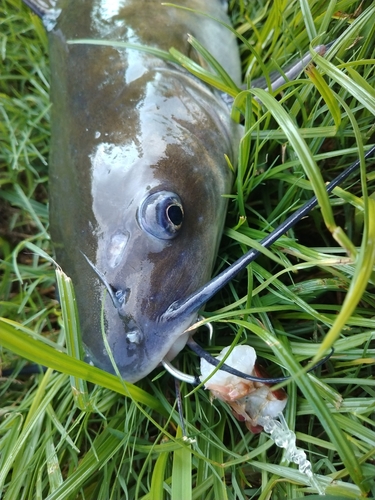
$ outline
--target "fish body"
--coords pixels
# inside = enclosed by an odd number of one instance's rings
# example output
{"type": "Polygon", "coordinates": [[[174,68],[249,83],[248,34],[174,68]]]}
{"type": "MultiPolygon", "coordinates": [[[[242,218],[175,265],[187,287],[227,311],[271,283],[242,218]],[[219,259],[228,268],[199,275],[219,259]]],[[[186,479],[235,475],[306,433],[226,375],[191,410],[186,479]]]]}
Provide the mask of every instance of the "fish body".
{"type": "MultiPolygon", "coordinates": [[[[174,303],[185,300],[210,279],[226,213],[226,195],[230,192],[233,177],[224,155],[234,162],[240,133],[238,126],[231,120],[226,106],[218,95],[183,69],[156,56],[134,49],[84,43],[71,44],[67,42],[82,39],[120,41],[153,47],[167,51],[171,46],[194,59],[194,52],[187,40],[188,33],[197,38],[220,63],[237,83],[240,79],[240,64],[236,41],[231,32],[214,20],[195,13],[161,5],[159,0],[60,0],[55,7],[59,14],[49,32],[51,76],[52,136],[50,163],[50,224],[57,262],[74,282],[83,340],[89,359],[96,365],[110,372],[115,370],[102,338],[104,333],[118,369],[125,380],[134,382],[146,376],[165,358],[173,358],[185,345],[188,336],[182,332],[196,320],[197,312],[169,316],[165,314],[174,303]]],[[[229,23],[222,1],[186,0],[178,4],[201,11],[229,23]]]]}

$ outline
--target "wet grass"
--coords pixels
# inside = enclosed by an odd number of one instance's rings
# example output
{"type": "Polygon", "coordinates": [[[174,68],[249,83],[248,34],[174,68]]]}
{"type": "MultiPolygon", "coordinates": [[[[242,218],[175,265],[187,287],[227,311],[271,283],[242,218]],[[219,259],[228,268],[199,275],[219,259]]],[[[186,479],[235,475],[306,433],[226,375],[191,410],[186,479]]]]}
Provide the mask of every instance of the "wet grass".
{"type": "MultiPolygon", "coordinates": [[[[285,385],[289,399],[285,414],[289,427],[294,430],[327,493],[344,498],[375,497],[375,433],[374,428],[375,394],[374,251],[375,231],[373,163],[362,158],[374,141],[374,116],[375,8],[373,3],[287,1],[259,2],[230,1],[233,21],[242,37],[242,56],[247,82],[282,66],[319,43],[337,40],[327,58],[315,56],[316,64],[294,82],[286,84],[277,99],[256,89],[237,95],[233,115],[245,117],[245,134],[240,147],[240,162],[228,212],[227,222],[215,273],[236,260],[315,193],[321,205],[284,236],[207,304],[205,315],[215,326],[215,336],[209,346],[204,328],[194,338],[214,354],[230,343],[247,343],[255,347],[271,375],[292,374],[295,380],[285,385]],[[325,195],[324,185],[358,158],[362,159],[359,171],[329,197],[325,195]],[[323,355],[333,345],[336,354],[313,374],[301,373],[301,366],[323,355]]],[[[55,294],[56,273],[49,257],[54,255],[48,233],[48,165],[49,123],[47,38],[39,21],[17,0],[2,0],[0,7],[0,116],[0,317],[1,369],[14,371],[3,375],[0,391],[0,496],[5,499],[202,499],[294,499],[316,492],[264,432],[255,436],[233,417],[228,407],[216,400],[212,404],[206,391],[182,384],[183,408],[188,438],[184,440],[176,407],[174,381],[160,369],[134,387],[81,361],[71,284],[61,272],[57,272],[65,313],[64,323],[55,294]],[[49,367],[45,373],[16,376],[29,360],[49,367]]],[[[198,359],[185,348],[178,361],[181,369],[192,374],[198,371],[198,359]]],[[[219,72],[216,80],[223,86],[229,83],[219,72]]]]}

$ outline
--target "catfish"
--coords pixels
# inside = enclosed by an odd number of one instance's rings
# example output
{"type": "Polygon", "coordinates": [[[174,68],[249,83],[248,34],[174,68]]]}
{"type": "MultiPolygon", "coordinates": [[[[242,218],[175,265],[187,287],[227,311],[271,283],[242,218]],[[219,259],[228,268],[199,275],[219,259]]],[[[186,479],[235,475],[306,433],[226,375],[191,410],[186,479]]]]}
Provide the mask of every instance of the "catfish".
{"type": "MultiPolygon", "coordinates": [[[[239,87],[241,82],[241,65],[236,37],[224,24],[229,24],[225,1],[185,0],[178,3],[189,10],[162,5],[158,0],[59,0],[52,2],[24,0],[42,19],[48,32],[51,70],[52,133],[50,159],[50,224],[57,262],[74,283],[83,342],[88,361],[111,373],[118,372],[127,382],[135,382],[146,376],[163,361],[165,367],[183,348],[192,332],[185,331],[197,320],[198,312],[211,297],[260,253],[252,250],[215,278],[210,279],[222,232],[233,175],[242,128],[230,118],[227,99],[178,65],[145,48],[167,51],[172,47],[196,61],[203,63],[188,41],[188,33],[208,50],[239,87]],[[127,46],[120,46],[115,42],[126,42],[127,46]]],[[[311,59],[309,54],[274,76],[271,86],[273,90],[296,76],[311,59]]],[[[289,228],[287,221],[265,240],[263,246],[268,246],[289,228]]],[[[318,46],[315,50],[323,55],[328,46],[318,46]]],[[[292,216],[291,225],[298,221],[298,212],[292,216]]],[[[255,82],[256,86],[267,86],[264,80],[255,82]]]]}
{"type": "MultiPolygon", "coordinates": [[[[119,0],[108,2],[100,0],[59,0],[47,9],[44,2],[27,2],[43,19],[48,30],[51,76],[51,146],[49,170],[50,180],[50,229],[57,262],[74,283],[83,342],[89,361],[107,371],[114,373],[112,362],[104,344],[102,328],[120,374],[127,381],[134,382],[146,376],[165,358],[172,359],[185,345],[188,335],[183,333],[197,318],[196,312],[164,320],[163,315],[173,302],[185,299],[210,279],[223,227],[233,174],[226,157],[234,164],[242,128],[231,120],[228,108],[220,95],[179,66],[152,54],[130,48],[121,48],[87,43],[71,44],[78,39],[121,41],[155,48],[166,51],[171,47],[198,61],[187,35],[193,35],[217,60],[238,84],[242,81],[238,46],[234,35],[217,21],[194,12],[163,6],[156,0],[119,0]]],[[[229,24],[225,3],[220,1],[186,0],[181,5],[200,11],[229,24]]]]}

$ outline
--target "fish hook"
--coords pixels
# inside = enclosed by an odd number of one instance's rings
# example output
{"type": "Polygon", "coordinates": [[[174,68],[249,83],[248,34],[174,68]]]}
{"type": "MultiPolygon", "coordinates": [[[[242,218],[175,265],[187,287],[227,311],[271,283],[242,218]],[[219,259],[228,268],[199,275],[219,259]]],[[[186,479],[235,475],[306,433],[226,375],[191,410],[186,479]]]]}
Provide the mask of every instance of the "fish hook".
{"type": "MultiPolygon", "coordinates": [[[[220,366],[220,370],[224,371],[240,378],[253,382],[258,382],[266,384],[274,384],[283,382],[292,379],[292,376],[273,378],[268,378],[258,377],[246,374],[224,363],[220,366]]],[[[200,346],[190,337],[187,343],[188,347],[199,356],[204,359],[212,365],[217,366],[222,362],[215,358],[208,353],[200,346]]],[[[330,353],[323,358],[317,363],[306,372],[308,373],[315,370],[320,366],[330,359],[334,352],[334,348],[331,348],[330,353]]]]}
{"type": "MultiPolygon", "coordinates": [[[[246,374],[228,365],[215,358],[206,351],[194,341],[192,337],[189,337],[186,345],[201,358],[205,359],[206,361],[214,366],[221,364],[220,370],[224,371],[230,374],[252,382],[257,382],[265,384],[277,384],[291,379],[293,377],[264,378],[246,374]]],[[[163,359],[161,363],[166,370],[173,376],[181,381],[195,385],[199,385],[201,382],[200,377],[187,374],[179,370],[175,367],[167,360],[163,359]]],[[[309,373],[315,370],[329,360],[334,353],[334,348],[331,348],[331,352],[307,371],[309,373]]],[[[211,334],[213,330],[212,323],[207,323],[203,326],[206,326],[211,334]]]]}

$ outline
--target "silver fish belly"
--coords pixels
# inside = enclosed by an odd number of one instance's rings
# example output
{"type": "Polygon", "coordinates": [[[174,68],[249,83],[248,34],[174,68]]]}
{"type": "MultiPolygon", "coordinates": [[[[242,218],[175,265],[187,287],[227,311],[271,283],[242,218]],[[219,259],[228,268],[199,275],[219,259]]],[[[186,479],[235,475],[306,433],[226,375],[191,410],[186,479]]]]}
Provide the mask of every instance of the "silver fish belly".
{"type": "MultiPolygon", "coordinates": [[[[193,58],[193,51],[187,41],[187,33],[192,34],[214,55],[236,82],[240,81],[240,64],[236,40],[226,28],[207,17],[174,8],[161,6],[159,0],[88,1],[62,0],[55,5],[60,13],[49,33],[51,68],[52,136],[50,164],[50,221],[57,262],[72,279],[75,286],[83,340],[89,357],[94,364],[110,372],[114,370],[102,337],[101,316],[104,320],[104,333],[119,371],[125,380],[134,382],[148,375],[165,357],[172,358],[184,347],[187,337],[183,331],[195,321],[197,312],[170,318],[164,314],[175,301],[182,301],[210,279],[226,213],[226,200],[223,196],[231,191],[232,175],[224,155],[234,161],[240,133],[238,126],[231,121],[227,108],[215,93],[181,68],[149,54],[137,50],[85,43],[69,44],[70,40],[87,39],[122,41],[165,49],[172,47],[193,58]]],[[[229,23],[222,1],[186,0],[178,3],[202,11],[229,23]]]]}

